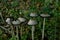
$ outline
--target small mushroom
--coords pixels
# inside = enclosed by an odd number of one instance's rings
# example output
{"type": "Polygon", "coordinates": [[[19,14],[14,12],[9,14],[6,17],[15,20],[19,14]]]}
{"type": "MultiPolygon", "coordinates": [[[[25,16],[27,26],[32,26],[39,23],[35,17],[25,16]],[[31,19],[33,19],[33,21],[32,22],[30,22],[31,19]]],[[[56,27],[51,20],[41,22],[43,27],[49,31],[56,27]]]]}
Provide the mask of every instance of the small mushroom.
{"type": "Polygon", "coordinates": [[[30,19],[28,23],[28,25],[31,25],[32,27],[32,40],[34,40],[34,29],[36,28],[33,26],[37,24],[37,21],[35,20],[30,19]]]}
{"type": "Polygon", "coordinates": [[[8,18],[6,20],[7,25],[4,27],[8,28],[11,24],[11,20],[12,19],[8,18]]]}
{"type": "Polygon", "coordinates": [[[12,24],[15,25],[19,25],[20,23],[20,21],[18,20],[14,21],[12,21],[12,24]]]}
{"type": "Polygon", "coordinates": [[[25,22],[27,20],[24,18],[20,17],[17,19],[21,22],[25,22]]]}
{"type": "Polygon", "coordinates": [[[9,18],[7,18],[6,21],[7,24],[11,24],[11,19],[9,18]]]}
{"type": "Polygon", "coordinates": [[[18,20],[14,21],[12,21],[12,23],[16,28],[16,36],[17,40],[19,40],[18,31],[18,26],[20,23],[20,21],[18,20]]]}
{"type": "Polygon", "coordinates": [[[32,17],[34,17],[39,16],[35,13],[31,13],[30,16],[32,17]]]}
{"type": "Polygon", "coordinates": [[[4,27],[7,27],[9,25],[11,28],[12,38],[14,36],[14,32],[13,27],[11,23],[12,23],[10,18],[8,18],[7,17],[6,22],[8,25],[4,27]]]}
{"type": "Polygon", "coordinates": [[[30,19],[28,23],[28,25],[32,25],[32,26],[37,24],[37,21],[35,20],[30,19]]]}
{"type": "Polygon", "coordinates": [[[47,18],[45,17],[50,17],[50,15],[48,14],[42,14],[39,16],[43,17],[47,18]]]}
{"type": "MultiPolygon", "coordinates": [[[[22,23],[26,21],[26,19],[21,17],[19,17],[18,20],[22,23]]],[[[21,28],[21,40],[22,38],[22,26],[21,28]]]]}
{"type": "Polygon", "coordinates": [[[48,14],[41,14],[40,16],[44,18],[43,23],[42,35],[42,40],[44,40],[44,35],[45,23],[46,18],[50,17],[50,15],[48,14]]]}

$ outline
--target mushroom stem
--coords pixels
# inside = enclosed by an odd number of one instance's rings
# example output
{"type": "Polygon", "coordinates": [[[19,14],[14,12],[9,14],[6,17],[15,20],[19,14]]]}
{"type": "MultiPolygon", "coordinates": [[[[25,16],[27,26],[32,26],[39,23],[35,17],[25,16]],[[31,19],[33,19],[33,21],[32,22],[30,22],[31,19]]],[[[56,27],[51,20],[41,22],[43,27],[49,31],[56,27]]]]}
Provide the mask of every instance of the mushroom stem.
{"type": "Polygon", "coordinates": [[[12,37],[14,37],[15,36],[13,26],[11,26],[12,37]]]}
{"type": "Polygon", "coordinates": [[[21,40],[22,40],[22,26],[21,28],[21,40]]]}
{"type": "Polygon", "coordinates": [[[32,27],[32,40],[34,40],[34,29],[35,29],[33,25],[32,27]]]}
{"type": "Polygon", "coordinates": [[[42,35],[42,40],[44,40],[44,33],[45,21],[45,17],[43,23],[42,35]]]}
{"type": "Polygon", "coordinates": [[[17,40],[19,40],[18,31],[18,27],[16,25],[16,36],[17,40]]]}

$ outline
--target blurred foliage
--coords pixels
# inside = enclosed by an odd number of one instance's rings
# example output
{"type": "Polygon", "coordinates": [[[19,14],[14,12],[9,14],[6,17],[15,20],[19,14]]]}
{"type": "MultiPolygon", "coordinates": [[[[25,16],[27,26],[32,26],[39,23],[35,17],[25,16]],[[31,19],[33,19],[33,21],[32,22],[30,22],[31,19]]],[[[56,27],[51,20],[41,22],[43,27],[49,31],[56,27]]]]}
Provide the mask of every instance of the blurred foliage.
{"type": "MultiPolygon", "coordinates": [[[[34,12],[38,14],[38,15],[42,13],[47,13],[51,15],[51,18],[47,18],[46,23],[45,27],[46,25],[45,30],[45,37],[49,38],[47,39],[50,40],[60,40],[60,0],[0,0],[0,12],[2,12],[2,15],[5,21],[7,17],[11,17],[15,19],[15,21],[18,17],[22,16],[26,18],[27,20],[28,18],[27,22],[31,17],[28,15],[32,12],[34,12]],[[20,14],[21,11],[22,14],[20,14]]],[[[37,18],[36,16],[36,21],[37,19],[38,23],[35,28],[35,37],[34,35],[35,39],[36,40],[40,40],[41,38],[41,37],[42,32],[41,34],[42,30],[43,17],[42,19],[39,15],[37,18]]],[[[22,40],[31,40],[31,27],[27,25],[20,25],[25,28],[23,28],[23,33],[22,40]]],[[[0,30],[0,40],[6,40],[9,38],[8,37],[4,37],[7,38],[7,39],[2,39],[3,37],[2,37],[4,33],[3,34],[2,30],[0,30]]],[[[0,17],[0,25],[2,23],[2,19],[0,17]]],[[[10,37],[10,40],[14,39],[10,37]]],[[[8,36],[7,34],[6,36],[8,36]]]]}

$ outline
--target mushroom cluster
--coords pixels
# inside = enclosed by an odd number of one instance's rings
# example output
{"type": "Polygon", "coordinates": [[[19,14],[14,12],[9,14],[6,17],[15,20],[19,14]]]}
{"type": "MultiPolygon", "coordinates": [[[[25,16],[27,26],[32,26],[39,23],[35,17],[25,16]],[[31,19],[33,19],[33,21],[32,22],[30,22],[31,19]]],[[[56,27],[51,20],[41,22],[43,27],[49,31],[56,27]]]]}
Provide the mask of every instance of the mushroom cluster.
{"type": "MultiPolygon", "coordinates": [[[[8,25],[6,26],[9,26],[10,24],[12,34],[12,38],[14,34],[15,35],[13,26],[12,26],[13,24],[16,29],[16,36],[17,40],[19,40],[19,35],[18,37],[19,29],[18,31],[19,27],[18,25],[20,25],[22,23],[26,22],[26,19],[24,17],[20,17],[16,19],[18,20],[10,20],[12,19],[8,17],[6,20],[6,22],[8,25]]],[[[31,30],[32,28],[32,40],[34,40],[34,33],[35,27],[34,26],[39,23],[33,18],[36,18],[38,15],[34,12],[30,13],[30,15],[31,19],[28,21],[27,25],[32,26],[31,30]]],[[[42,40],[44,39],[44,35],[45,23],[46,18],[50,17],[50,15],[48,14],[40,14],[41,17],[44,18],[43,23],[42,36],[42,40]]],[[[2,15],[1,12],[0,14],[1,18],[3,18],[1,15],[2,15]]],[[[21,28],[21,35],[22,33],[22,26],[21,28]]],[[[20,36],[22,37],[22,35],[20,36]]],[[[20,13],[21,15],[21,12],[20,13]]],[[[21,38],[21,39],[22,39],[23,38],[21,38]]]]}

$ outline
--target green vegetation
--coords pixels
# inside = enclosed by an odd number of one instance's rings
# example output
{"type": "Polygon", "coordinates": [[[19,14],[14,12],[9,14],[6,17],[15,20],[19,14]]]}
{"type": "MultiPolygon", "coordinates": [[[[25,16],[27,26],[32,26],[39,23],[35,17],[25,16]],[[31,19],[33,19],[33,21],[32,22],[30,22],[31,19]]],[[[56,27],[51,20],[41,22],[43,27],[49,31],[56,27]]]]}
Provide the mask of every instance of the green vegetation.
{"type": "MultiPolygon", "coordinates": [[[[25,22],[27,22],[30,20],[28,19],[32,19],[29,15],[31,12],[35,12],[36,14],[40,15],[42,13],[47,13],[51,15],[51,17],[49,18],[47,18],[45,28],[45,37],[49,38],[47,39],[50,40],[60,40],[60,0],[0,0],[0,11],[2,14],[2,18],[3,16],[4,21],[8,18],[6,17],[10,17],[14,19],[15,20],[19,18],[17,17],[23,17],[27,19],[27,21],[25,22]],[[22,14],[20,14],[21,11],[22,14]]],[[[39,22],[38,23],[35,27],[34,38],[36,40],[41,40],[42,30],[42,28],[43,18],[42,18],[39,16],[35,18],[34,19],[35,19],[39,22]]],[[[22,24],[19,26],[23,28],[22,32],[22,36],[22,40],[31,40],[31,26],[28,26],[27,23],[22,23],[24,24],[22,24]]],[[[0,28],[0,40],[15,40],[16,39],[15,35],[12,39],[11,34],[7,33],[6,35],[6,32],[4,30],[0,28]]],[[[3,21],[1,18],[1,14],[0,17],[0,26],[6,26],[7,24],[8,23],[4,22],[3,21]]],[[[19,27],[19,34],[20,34],[21,34],[20,30],[21,30],[19,27]]],[[[20,38],[21,40],[21,37],[19,37],[20,38]]],[[[21,35],[18,35],[20,36],[21,36],[21,35]]],[[[9,26],[9,28],[10,28],[10,27],[9,26]]],[[[15,30],[14,29],[14,31],[15,31],[15,30]]]]}

